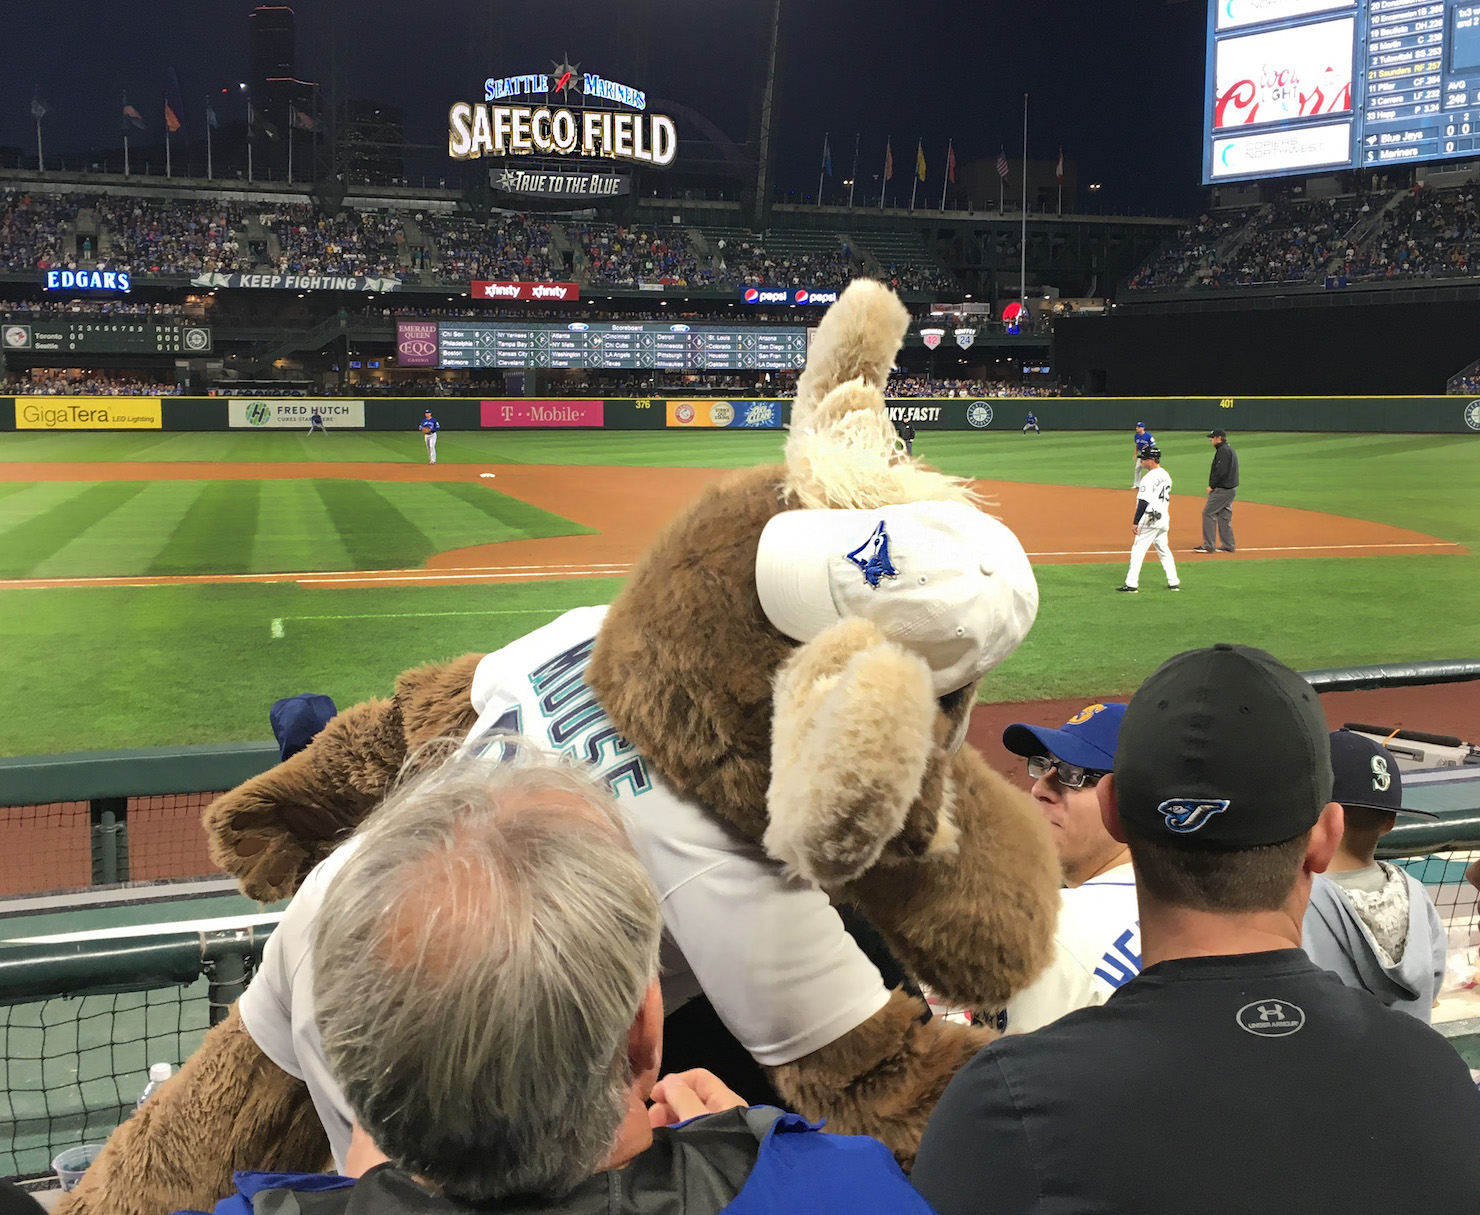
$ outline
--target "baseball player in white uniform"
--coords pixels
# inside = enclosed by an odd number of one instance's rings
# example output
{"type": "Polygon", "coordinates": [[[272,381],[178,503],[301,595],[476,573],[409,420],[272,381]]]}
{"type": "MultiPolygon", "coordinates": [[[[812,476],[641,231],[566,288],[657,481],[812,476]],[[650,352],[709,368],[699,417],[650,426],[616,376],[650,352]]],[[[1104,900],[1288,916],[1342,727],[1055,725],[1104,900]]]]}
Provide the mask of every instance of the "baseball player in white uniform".
{"type": "Polygon", "coordinates": [[[1013,998],[997,1015],[997,1028],[1010,1033],[1033,1031],[1076,1009],[1101,1004],[1141,970],[1139,915],[1129,849],[1109,835],[1101,818],[1096,786],[1113,767],[1124,703],[1090,704],[1057,730],[1014,722],[1003,732],[1003,746],[1027,759],[1033,795],[1050,826],[1065,878],[1052,962],[1033,984],[1013,998]]]}
{"type": "Polygon", "coordinates": [[[1133,523],[1134,541],[1125,582],[1117,589],[1121,592],[1136,593],[1142,565],[1148,550],[1154,546],[1167,578],[1168,589],[1175,591],[1181,589],[1175,562],[1168,542],[1169,510],[1172,482],[1169,475],[1160,465],[1161,451],[1151,444],[1141,454],[1142,478],[1137,493],[1137,506],[1133,523]]]}

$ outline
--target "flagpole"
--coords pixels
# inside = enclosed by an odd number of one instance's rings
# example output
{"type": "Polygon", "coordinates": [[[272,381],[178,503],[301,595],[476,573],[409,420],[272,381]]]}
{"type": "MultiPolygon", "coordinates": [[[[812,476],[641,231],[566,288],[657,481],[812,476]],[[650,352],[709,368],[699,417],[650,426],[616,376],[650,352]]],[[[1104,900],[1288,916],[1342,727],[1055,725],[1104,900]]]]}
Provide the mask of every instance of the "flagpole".
{"type": "Polygon", "coordinates": [[[858,173],[858,167],[861,138],[861,131],[855,135],[855,152],[849,182],[849,200],[848,205],[851,211],[854,204],[854,195],[858,173]]]}
{"type": "Polygon", "coordinates": [[[829,152],[829,133],[825,132],[824,149],[822,161],[819,171],[819,183],[817,195],[817,205],[820,207],[822,203],[822,195],[824,179],[829,152]]]}
{"type": "Polygon", "coordinates": [[[881,180],[881,190],[879,202],[879,209],[884,210],[885,195],[887,191],[889,171],[892,157],[892,137],[886,139],[886,158],[884,168],[884,174],[881,180]]]}
{"type": "Polygon", "coordinates": [[[910,205],[910,209],[912,213],[915,208],[916,194],[920,178],[919,169],[919,161],[921,153],[920,145],[917,141],[917,159],[912,171],[912,189],[910,205]]]}
{"type": "MultiPolygon", "coordinates": [[[[167,178],[172,176],[170,127],[166,116],[165,127],[166,149],[166,174],[167,178]]],[[[167,117],[169,111],[168,96],[166,95],[164,108],[167,117]]]]}
{"type": "Polygon", "coordinates": [[[1026,308],[1026,255],[1027,233],[1027,166],[1028,110],[1028,94],[1024,93],[1023,145],[1023,172],[1021,232],[1020,245],[1020,290],[1019,303],[1026,308]]]}
{"type": "Polygon", "coordinates": [[[212,111],[210,102],[208,99],[206,108],[207,162],[207,174],[208,180],[213,178],[212,130],[212,111]]]}
{"type": "Polygon", "coordinates": [[[1059,217],[1062,217],[1063,187],[1063,151],[1061,145],[1059,160],[1057,165],[1058,191],[1058,200],[1057,213],[1059,217]]]}
{"type": "Polygon", "coordinates": [[[948,152],[946,160],[946,171],[943,175],[943,184],[940,210],[943,214],[945,208],[947,188],[950,176],[951,159],[953,154],[953,139],[948,141],[948,152]]]}
{"type": "Polygon", "coordinates": [[[291,185],[293,181],[293,142],[294,120],[295,116],[293,104],[290,102],[290,110],[287,127],[288,155],[288,184],[291,185]]]}
{"type": "Polygon", "coordinates": [[[38,153],[38,172],[45,173],[44,160],[44,154],[42,138],[41,119],[39,113],[36,117],[36,122],[38,153]]]}

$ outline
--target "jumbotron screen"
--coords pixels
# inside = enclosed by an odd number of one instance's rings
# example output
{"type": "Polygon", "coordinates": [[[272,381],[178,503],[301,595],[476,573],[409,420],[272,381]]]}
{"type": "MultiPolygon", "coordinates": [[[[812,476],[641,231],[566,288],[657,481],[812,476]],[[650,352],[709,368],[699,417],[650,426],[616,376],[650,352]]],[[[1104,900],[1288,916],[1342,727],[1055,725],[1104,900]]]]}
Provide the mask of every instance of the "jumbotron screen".
{"type": "Polygon", "coordinates": [[[1480,146],[1480,0],[1211,0],[1205,109],[1204,184],[1354,168],[1378,170],[1384,166],[1472,156],[1480,146]]]}

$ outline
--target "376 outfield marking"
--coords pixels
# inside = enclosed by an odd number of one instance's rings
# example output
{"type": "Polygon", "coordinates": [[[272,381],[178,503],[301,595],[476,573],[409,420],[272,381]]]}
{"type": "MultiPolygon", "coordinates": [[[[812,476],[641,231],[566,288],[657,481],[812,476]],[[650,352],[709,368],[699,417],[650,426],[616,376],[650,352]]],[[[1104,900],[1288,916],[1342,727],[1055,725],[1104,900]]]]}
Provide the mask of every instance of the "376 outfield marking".
{"type": "Polygon", "coordinates": [[[286,621],[330,621],[396,619],[420,619],[446,617],[518,616],[536,614],[555,616],[571,609],[562,607],[558,608],[540,608],[441,612],[308,615],[287,616],[272,619],[270,627],[270,636],[274,639],[283,639],[286,632],[285,627],[286,621]]]}

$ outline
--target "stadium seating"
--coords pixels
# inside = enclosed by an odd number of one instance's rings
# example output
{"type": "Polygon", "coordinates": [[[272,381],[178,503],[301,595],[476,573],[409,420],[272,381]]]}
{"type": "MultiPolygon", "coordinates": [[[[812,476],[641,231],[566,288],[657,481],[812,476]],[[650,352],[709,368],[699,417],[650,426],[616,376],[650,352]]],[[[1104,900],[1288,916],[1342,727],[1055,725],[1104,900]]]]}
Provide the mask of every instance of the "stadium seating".
{"type": "Polygon", "coordinates": [[[1472,277],[1480,267],[1480,216],[1474,184],[1441,190],[1419,186],[1394,192],[1316,200],[1281,197],[1261,207],[1211,213],[1182,229],[1125,282],[1126,291],[1186,291],[1334,281],[1344,284],[1472,277]]]}

